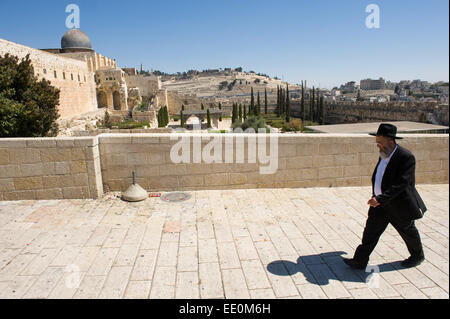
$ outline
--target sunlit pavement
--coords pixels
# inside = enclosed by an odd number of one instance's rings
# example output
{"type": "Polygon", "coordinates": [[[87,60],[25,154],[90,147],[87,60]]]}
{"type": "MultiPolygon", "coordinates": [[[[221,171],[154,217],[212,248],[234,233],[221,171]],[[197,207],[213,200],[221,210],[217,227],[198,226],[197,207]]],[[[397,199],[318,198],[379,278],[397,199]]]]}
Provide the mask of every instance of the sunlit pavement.
{"type": "Polygon", "coordinates": [[[418,185],[418,189],[429,209],[424,219],[416,222],[421,235],[427,261],[416,268],[403,269],[399,263],[409,256],[405,244],[391,225],[383,235],[366,270],[351,270],[341,261],[341,256],[351,257],[360,242],[366,220],[368,208],[366,204],[371,194],[370,187],[292,189],[226,190],[188,192],[193,198],[181,203],[167,203],[158,198],[151,198],[139,203],[125,203],[115,194],[107,194],[100,200],[73,200],[0,202],[0,298],[148,298],[153,299],[272,298],[449,298],[449,240],[448,236],[449,212],[449,185],[418,185]]]}

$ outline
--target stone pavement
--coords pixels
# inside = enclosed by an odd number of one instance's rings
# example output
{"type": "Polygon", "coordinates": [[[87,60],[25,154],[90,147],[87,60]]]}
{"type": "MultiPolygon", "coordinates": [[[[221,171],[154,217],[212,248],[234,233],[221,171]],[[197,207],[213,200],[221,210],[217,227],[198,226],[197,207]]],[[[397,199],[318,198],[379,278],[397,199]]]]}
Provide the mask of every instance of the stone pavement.
{"type": "Polygon", "coordinates": [[[409,256],[403,241],[391,226],[387,229],[372,256],[369,269],[358,271],[349,269],[341,260],[341,256],[351,256],[359,243],[365,223],[368,208],[366,204],[371,192],[369,187],[293,189],[225,190],[190,192],[192,199],[182,203],[167,203],[154,197],[140,203],[125,203],[110,193],[100,200],[77,200],[0,202],[0,298],[178,298],[225,298],[229,299],[252,298],[449,298],[449,185],[419,185],[418,189],[430,209],[425,218],[417,222],[422,238],[427,261],[415,269],[402,269],[399,262],[409,256]]]}

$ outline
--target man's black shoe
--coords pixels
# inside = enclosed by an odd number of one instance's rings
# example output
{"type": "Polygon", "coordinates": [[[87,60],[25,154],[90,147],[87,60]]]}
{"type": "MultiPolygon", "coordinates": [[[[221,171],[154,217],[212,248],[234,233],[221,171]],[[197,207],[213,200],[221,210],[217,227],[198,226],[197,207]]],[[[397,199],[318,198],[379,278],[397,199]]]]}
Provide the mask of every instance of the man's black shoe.
{"type": "Polygon", "coordinates": [[[342,258],[344,262],[345,263],[350,267],[353,269],[358,269],[362,270],[366,269],[367,265],[367,264],[362,263],[358,262],[353,259],[344,258],[344,257],[342,258]]]}
{"type": "Polygon", "coordinates": [[[411,268],[419,266],[425,259],[424,257],[415,258],[411,257],[409,257],[409,258],[401,262],[401,265],[406,268],[411,268]]]}

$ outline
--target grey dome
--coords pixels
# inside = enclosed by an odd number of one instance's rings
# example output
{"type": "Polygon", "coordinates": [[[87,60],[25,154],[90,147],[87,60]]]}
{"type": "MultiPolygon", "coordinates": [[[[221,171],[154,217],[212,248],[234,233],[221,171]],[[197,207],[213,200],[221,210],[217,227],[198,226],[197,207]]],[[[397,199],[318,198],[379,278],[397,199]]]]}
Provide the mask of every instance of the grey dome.
{"type": "Polygon", "coordinates": [[[64,49],[87,49],[92,50],[91,42],[89,38],[83,31],[76,29],[72,29],[68,31],[67,31],[62,38],[61,43],[61,48],[64,49]]]}

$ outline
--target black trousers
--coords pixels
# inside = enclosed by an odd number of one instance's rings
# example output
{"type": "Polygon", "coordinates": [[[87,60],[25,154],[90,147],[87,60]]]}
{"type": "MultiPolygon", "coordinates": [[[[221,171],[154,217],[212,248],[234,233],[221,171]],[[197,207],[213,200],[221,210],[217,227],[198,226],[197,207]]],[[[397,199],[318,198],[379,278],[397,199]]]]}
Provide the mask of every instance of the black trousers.
{"type": "Polygon", "coordinates": [[[419,258],[424,257],[424,254],[420,236],[413,220],[400,220],[392,216],[389,216],[385,210],[379,206],[376,208],[371,207],[369,211],[369,215],[363,235],[362,244],[357,248],[354,256],[354,260],[364,264],[368,263],[371,254],[375,248],[381,236],[384,232],[389,224],[390,223],[398,232],[406,244],[408,250],[413,258],[419,258]]]}

